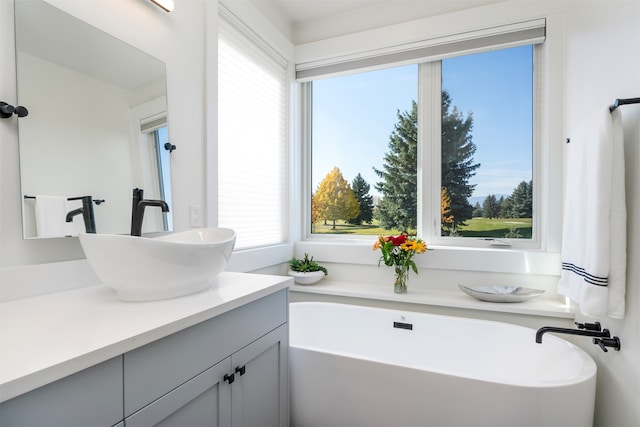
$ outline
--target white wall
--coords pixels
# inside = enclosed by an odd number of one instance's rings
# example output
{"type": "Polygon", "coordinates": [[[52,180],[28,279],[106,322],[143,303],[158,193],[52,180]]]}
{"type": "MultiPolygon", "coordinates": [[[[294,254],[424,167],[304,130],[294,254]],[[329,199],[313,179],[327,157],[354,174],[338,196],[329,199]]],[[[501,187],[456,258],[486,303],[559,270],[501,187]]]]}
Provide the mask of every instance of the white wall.
{"type": "MultiPolygon", "coordinates": [[[[640,2],[634,1],[608,1],[568,2],[566,17],[566,59],[564,99],[565,125],[567,135],[600,108],[610,104],[617,98],[640,97],[640,2]]],[[[621,107],[624,126],[627,205],[627,280],[626,313],[624,320],[598,319],[614,334],[620,337],[622,344],[622,351],[605,353],[595,346],[585,345],[585,349],[594,357],[598,365],[597,401],[595,426],[631,427],[640,425],[640,267],[640,174],[640,105],[630,105],[621,107]]]]}
{"type": "MultiPolygon", "coordinates": [[[[206,173],[205,100],[207,96],[215,100],[216,85],[205,86],[205,21],[209,15],[217,12],[217,2],[200,0],[180,1],[174,12],[167,13],[145,0],[112,1],[108,0],[81,1],[65,0],[48,0],[52,4],[102,30],[167,63],[167,91],[169,106],[170,141],[178,147],[172,154],[173,219],[175,231],[186,230],[189,226],[188,217],[190,205],[205,206],[206,173]]],[[[0,121],[0,138],[2,145],[0,152],[0,266],[24,265],[80,259],[84,257],[77,238],[22,240],[21,204],[17,123],[17,117],[13,118],[0,121]]],[[[0,100],[15,105],[16,100],[13,1],[1,0],[0,6],[0,53],[3,60],[0,70],[0,100]]],[[[208,29],[216,35],[215,19],[208,29]]],[[[215,126],[210,133],[215,137],[215,126]]]]}

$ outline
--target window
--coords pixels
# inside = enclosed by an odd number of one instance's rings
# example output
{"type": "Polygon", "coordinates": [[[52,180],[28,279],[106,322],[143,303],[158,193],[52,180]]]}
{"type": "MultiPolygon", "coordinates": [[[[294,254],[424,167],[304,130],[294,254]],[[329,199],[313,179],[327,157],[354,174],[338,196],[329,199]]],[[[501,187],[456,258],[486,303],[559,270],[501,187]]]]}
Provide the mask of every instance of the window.
{"type": "MultiPolygon", "coordinates": [[[[311,232],[318,234],[380,234],[382,228],[378,219],[374,219],[374,210],[384,203],[382,191],[374,184],[381,181],[380,174],[386,174],[384,157],[389,151],[390,137],[401,117],[412,110],[418,95],[418,65],[410,65],[313,81],[311,98],[312,130],[312,183],[313,187],[311,232]]],[[[411,190],[403,192],[403,202],[413,207],[413,212],[408,214],[409,225],[415,229],[417,216],[415,211],[416,189],[416,156],[415,143],[407,165],[411,170],[409,178],[411,190]]],[[[415,133],[415,125],[411,130],[415,133]]]]}
{"type": "Polygon", "coordinates": [[[162,231],[173,231],[171,179],[169,151],[165,144],[169,144],[169,136],[166,111],[166,102],[164,98],[159,98],[136,107],[134,115],[140,130],[140,160],[143,173],[141,186],[144,190],[146,198],[165,200],[169,205],[169,213],[164,213],[158,210],[148,214],[149,216],[145,223],[149,230],[162,231]]]}
{"type": "MultiPolygon", "coordinates": [[[[171,202],[172,200],[171,188],[170,159],[171,145],[169,141],[168,131],[168,127],[165,125],[153,131],[152,136],[157,168],[157,178],[159,186],[159,191],[160,199],[171,202]]],[[[171,215],[163,215],[162,218],[164,230],[173,230],[173,223],[171,215]]]]}
{"type": "Polygon", "coordinates": [[[442,88],[441,135],[441,199],[440,236],[506,239],[532,239],[533,221],[533,46],[529,45],[446,59],[441,61],[442,88]]]}
{"type": "Polygon", "coordinates": [[[288,92],[287,87],[287,62],[220,4],[221,18],[219,22],[218,51],[218,206],[219,226],[233,228],[237,232],[236,249],[244,249],[281,243],[287,240],[287,139],[288,92]]]}
{"type": "Polygon", "coordinates": [[[375,235],[405,231],[426,237],[430,243],[479,246],[493,244],[529,247],[537,245],[535,174],[534,107],[535,103],[534,45],[525,45],[413,64],[310,80],[303,85],[309,94],[310,113],[307,122],[311,128],[311,214],[308,220],[309,232],[316,237],[324,234],[375,235]]]}

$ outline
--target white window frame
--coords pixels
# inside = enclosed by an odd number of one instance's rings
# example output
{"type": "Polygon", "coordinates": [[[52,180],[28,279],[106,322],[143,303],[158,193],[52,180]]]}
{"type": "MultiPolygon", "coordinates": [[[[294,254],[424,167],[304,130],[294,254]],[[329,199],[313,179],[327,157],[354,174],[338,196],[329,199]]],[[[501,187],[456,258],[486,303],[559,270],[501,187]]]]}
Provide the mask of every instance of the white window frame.
{"type": "Polygon", "coordinates": [[[513,249],[529,249],[538,250],[542,248],[545,234],[541,228],[540,201],[541,157],[540,106],[539,100],[542,95],[539,85],[539,75],[541,57],[540,53],[541,45],[534,45],[533,50],[533,62],[534,66],[533,79],[533,119],[532,158],[533,198],[532,239],[503,238],[499,239],[484,239],[480,238],[441,236],[441,208],[440,204],[441,170],[441,101],[442,61],[435,61],[419,64],[418,135],[419,144],[418,149],[419,169],[418,196],[418,229],[425,240],[435,245],[457,247],[509,247],[513,249]],[[430,115],[421,114],[421,111],[431,111],[430,115]]]}
{"type": "MultiPolygon", "coordinates": [[[[455,239],[443,242],[440,236],[434,236],[435,230],[439,230],[440,207],[439,186],[433,185],[435,179],[440,183],[439,146],[437,156],[432,152],[427,156],[424,144],[419,144],[418,187],[419,214],[418,221],[418,232],[434,250],[429,253],[429,257],[421,257],[415,260],[419,267],[452,270],[465,270],[504,273],[558,275],[560,262],[560,241],[561,189],[551,183],[560,182],[561,174],[559,159],[561,152],[550,136],[558,133],[558,129],[550,128],[550,117],[559,113],[559,109],[554,107],[549,95],[558,83],[549,81],[549,53],[548,41],[534,48],[534,141],[533,164],[535,227],[534,238],[509,246],[491,246],[496,242],[478,240],[461,245],[455,239]],[[425,166],[425,158],[437,159],[437,170],[429,174],[423,173],[425,166]],[[429,222],[433,223],[431,227],[424,226],[429,222]]],[[[359,236],[311,234],[310,205],[312,187],[308,184],[311,175],[310,136],[307,130],[311,112],[305,103],[310,93],[309,85],[301,84],[301,105],[300,114],[302,121],[301,143],[303,152],[301,224],[302,240],[296,244],[296,252],[312,252],[316,258],[328,262],[377,265],[377,258],[370,248],[376,236],[359,236]]],[[[423,91],[440,91],[440,82],[435,89],[432,77],[429,82],[420,79],[420,99],[437,99],[437,108],[428,107],[438,113],[437,122],[441,121],[439,97],[424,98],[423,91]]],[[[432,126],[429,131],[437,135],[438,147],[440,140],[439,129],[432,126]]],[[[425,125],[419,126],[419,139],[424,140],[425,125]]]]}

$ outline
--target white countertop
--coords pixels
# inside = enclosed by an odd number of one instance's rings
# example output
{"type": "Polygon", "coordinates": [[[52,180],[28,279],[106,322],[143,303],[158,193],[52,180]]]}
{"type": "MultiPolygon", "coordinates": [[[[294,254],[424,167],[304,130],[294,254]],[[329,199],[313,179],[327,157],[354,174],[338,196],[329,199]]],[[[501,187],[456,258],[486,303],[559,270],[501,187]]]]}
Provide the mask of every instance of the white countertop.
{"type": "Polygon", "coordinates": [[[4,401],[84,369],[221,314],[287,287],[293,282],[288,277],[224,272],[217,279],[217,283],[205,291],[173,299],[150,302],[123,302],[117,299],[115,291],[104,285],[98,285],[11,301],[0,304],[0,402],[4,401]]]}

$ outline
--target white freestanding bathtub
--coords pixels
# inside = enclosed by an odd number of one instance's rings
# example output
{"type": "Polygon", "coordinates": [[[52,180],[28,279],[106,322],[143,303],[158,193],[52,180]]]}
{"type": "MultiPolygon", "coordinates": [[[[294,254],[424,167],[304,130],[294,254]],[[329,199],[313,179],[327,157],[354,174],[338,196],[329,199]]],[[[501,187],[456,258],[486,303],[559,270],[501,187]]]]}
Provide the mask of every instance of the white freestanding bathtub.
{"type": "Polygon", "coordinates": [[[507,427],[533,426],[546,427],[592,427],[595,395],[596,366],[592,358],[575,345],[549,334],[545,335],[542,344],[535,344],[535,330],[504,323],[330,303],[303,302],[290,304],[290,342],[291,424],[295,427],[410,427],[414,426],[507,427]]]}

